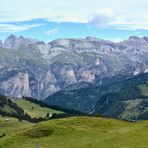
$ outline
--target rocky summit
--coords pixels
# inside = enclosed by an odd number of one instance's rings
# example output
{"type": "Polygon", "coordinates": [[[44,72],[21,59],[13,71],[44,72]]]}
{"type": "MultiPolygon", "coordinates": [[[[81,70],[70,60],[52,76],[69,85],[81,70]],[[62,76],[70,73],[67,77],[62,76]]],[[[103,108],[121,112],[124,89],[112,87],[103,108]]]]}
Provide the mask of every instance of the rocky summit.
{"type": "Polygon", "coordinates": [[[48,43],[40,41],[22,37],[24,36],[17,37],[11,34],[4,42],[0,41],[0,94],[2,94],[11,97],[15,97],[30,96],[34,98],[43,99],[52,94],[72,84],[79,82],[88,82],[92,83],[96,81],[96,77],[100,79],[99,84],[106,78],[111,78],[118,75],[136,75],[140,73],[144,73],[148,72],[148,38],[144,37],[140,38],[135,36],[130,37],[129,39],[122,42],[116,43],[109,41],[91,37],[87,37],[84,39],[58,39],[48,43]]]}

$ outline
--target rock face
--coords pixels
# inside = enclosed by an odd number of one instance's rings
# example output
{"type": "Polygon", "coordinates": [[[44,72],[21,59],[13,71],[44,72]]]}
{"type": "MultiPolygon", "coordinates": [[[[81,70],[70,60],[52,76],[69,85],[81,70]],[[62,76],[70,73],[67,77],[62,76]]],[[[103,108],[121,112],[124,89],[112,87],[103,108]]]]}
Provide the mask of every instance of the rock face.
{"type": "Polygon", "coordinates": [[[131,74],[136,75],[148,71],[148,38],[146,37],[141,38],[137,37],[131,37],[127,40],[119,43],[116,43],[91,37],[87,37],[86,39],[60,39],[47,43],[40,41],[22,37],[17,37],[11,34],[5,41],[4,43],[0,42],[0,93],[12,97],[31,96],[39,99],[43,99],[57,91],[62,89],[72,84],[79,82],[94,82],[98,78],[100,79],[100,83],[105,78],[109,78],[120,74],[125,75],[131,74]]]}
{"type": "Polygon", "coordinates": [[[2,48],[3,47],[3,43],[0,39],[0,47],[2,48]]]}
{"type": "Polygon", "coordinates": [[[3,82],[1,88],[3,88],[5,90],[11,90],[8,92],[6,92],[6,95],[9,96],[15,96],[19,97],[24,96],[31,96],[30,86],[29,81],[29,77],[27,72],[23,73],[19,72],[20,73],[16,73],[16,74],[5,81],[3,82]]]}

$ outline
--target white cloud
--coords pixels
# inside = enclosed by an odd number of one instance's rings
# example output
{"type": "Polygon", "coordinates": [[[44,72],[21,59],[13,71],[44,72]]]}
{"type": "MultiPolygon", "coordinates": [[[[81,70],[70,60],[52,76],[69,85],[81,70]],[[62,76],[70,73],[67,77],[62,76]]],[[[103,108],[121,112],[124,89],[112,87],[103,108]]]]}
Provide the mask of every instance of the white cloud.
{"type": "MultiPolygon", "coordinates": [[[[88,15],[86,13],[88,12],[81,12],[81,16],[80,14],[79,16],[81,8],[77,8],[80,6],[82,6],[81,2],[78,1],[80,0],[76,0],[72,2],[68,0],[25,0],[26,1],[20,0],[5,0],[0,3],[1,4],[0,15],[0,22],[8,22],[25,21],[40,18],[45,18],[49,20],[53,20],[65,22],[77,22],[86,20],[86,19],[88,15]]],[[[85,0],[81,0],[83,1],[85,0]]]]}
{"type": "Polygon", "coordinates": [[[132,31],[139,30],[148,30],[148,21],[137,21],[130,19],[129,21],[127,18],[127,20],[121,16],[117,15],[116,16],[114,12],[112,11],[114,10],[112,10],[108,8],[109,9],[105,9],[97,10],[96,13],[89,17],[88,21],[88,25],[91,26],[99,28],[105,28],[109,27],[120,30],[134,30],[132,31]]]}
{"type": "Polygon", "coordinates": [[[40,26],[44,24],[39,24],[25,25],[20,25],[8,24],[4,23],[6,24],[0,24],[0,32],[18,32],[27,30],[40,26]]]}
{"type": "Polygon", "coordinates": [[[89,22],[89,24],[92,24],[97,27],[104,27],[102,26],[111,27],[116,27],[119,29],[144,29],[148,30],[147,25],[148,27],[148,21],[147,23],[148,17],[148,8],[148,1],[146,0],[125,0],[121,1],[117,0],[76,0],[73,1],[67,0],[26,0],[1,0],[0,5],[1,5],[0,12],[0,22],[12,22],[29,20],[39,18],[46,18],[47,20],[59,22],[78,22],[85,23],[89,22]],[[110,8],[108,9],[101,10],[104,8],[110,8]],[[100,10],[95,13],[94,15],[94,13],[96,10],[100,10]],[[124,21],[129,23],[123,23],[124,21]],[[89,21],[88,19],[89,16],[89,21]],[[136,20],[137,22],[134,21],[136,20]],[[121,23],[118,22],[123,22],[121,23]]]}
{"type": "Polygon", "coordinates": [[[102,10],[97,10],[97,12],[93,15],[90,17],[89,17],[88,21],[88,25],[93,26],[99,28],[101,28],[108,27],[110,24],[111,23],[117,19],[115,17],[112,10],[110,9],[100,9],[102,10]]]}
{"type": "Polygon", "coordinates": [[[117,29],[122,30],[134,30],[132,31],[139,30],[148,30],[148,21],[143,21],[145,22],[139,21],[126,21],[123,23],[119,23],[117,22],[114,24],[111,25],[113,26],[117,29]]]}
{"type": "Polygon", "coordinates": [[[58,33],[60,29],[61,28],[55,28],[51,29],[45,32],[47,35],[54,35],[58,33]]]}

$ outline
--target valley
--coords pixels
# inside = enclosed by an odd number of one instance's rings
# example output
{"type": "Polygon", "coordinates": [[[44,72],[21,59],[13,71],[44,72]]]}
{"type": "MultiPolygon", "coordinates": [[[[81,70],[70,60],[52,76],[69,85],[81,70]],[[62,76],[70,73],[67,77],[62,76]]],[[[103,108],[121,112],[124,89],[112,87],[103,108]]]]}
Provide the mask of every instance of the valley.
{"type": "Polygon", "coordinates": [[[148,148],[148,14],[148,0],[83,0],[0,0],[0,148],[148,148]]]}
{"type": "Polygon", "coordinates": [[[141,74],[134,76],[118,77],[107,79],[106,82],[104,80],[104,84],[100,85],[98,81],[97,81],[93,84],[88,84],[88,85],[81,83],[75,85],[71,85],[68,87],[50,96],[46,99],[45,100],[46,103],[52,105],[57,105],[64,108],[77,110],[91,115],[99,114],[103,116],[121,119],[128,120],[147,120],[148,118],[148,94],[147,96],[148,88],[148,84],[147,86],[148,78],[148,73],[143,73],[145,74],[141,74]]]}
{"type": "Polygon", "coordinates": [[[88,148],[106,148],[110,145],[110,148],[144,148],[148,147],[147,139],[148,133],[148,94],[147,49],[148,43],[146,37],[140,38],[134,36],[125,41],[118,43],[113,42],[90,37],[85,39],[60,39],[47,43],[27,38],[10,35],[0,46],[0,95],[0,148],[36,148],[88,148]],[[130,50],[134,51],[129,56],[130,50]]]}

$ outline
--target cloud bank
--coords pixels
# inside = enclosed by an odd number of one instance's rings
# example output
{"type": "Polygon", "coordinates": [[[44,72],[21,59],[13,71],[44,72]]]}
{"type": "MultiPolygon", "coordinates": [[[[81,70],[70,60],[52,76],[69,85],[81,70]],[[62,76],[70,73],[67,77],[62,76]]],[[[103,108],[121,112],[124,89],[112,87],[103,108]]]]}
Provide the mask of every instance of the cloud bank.
{"type": "Polygon", "coordinates": [[[18,32],[28,30],[33,28],[38,27],[44,24],[39,24],[25,25],[20,25],[10,24],[4,23],[6,24],[1,23],[0,26],[0,32],[13,32],[11,33],[16,32],[18,32]]]}
{"type": "MultiPolygon", "coordinates": [[[[126,0],[122,1],[116,0],[79,0],[72,1],[68,0],[26,0],[25,1],[21,0],[5,0],[1,2],[0,17],[0,22],[7,25],[7,22],[16,22],[27,21],[40,18],[56,22],[73,22],[89,24],[91,26],[99,28],[103,28],[109,27],[117,29],[126,30],[137,30],[139,29],[148,30],[148,14],[148,1],[146,0],[126,0]]],[[[27,26],[12,26],[4,25],[6,26],[1,28],[3,31],[5,27],[7,30],[17,31],[26,29],[31,27],[27,26]]]]}

